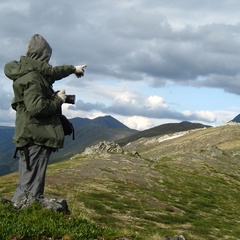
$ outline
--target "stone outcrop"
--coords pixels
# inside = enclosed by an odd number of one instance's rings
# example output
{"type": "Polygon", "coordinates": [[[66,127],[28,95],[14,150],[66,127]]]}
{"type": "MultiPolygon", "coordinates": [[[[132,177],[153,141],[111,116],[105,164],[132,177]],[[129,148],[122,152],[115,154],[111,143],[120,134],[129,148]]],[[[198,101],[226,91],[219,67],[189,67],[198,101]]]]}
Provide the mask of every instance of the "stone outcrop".
{"type": "Polygon", "coordinates": [[[87,147],[83,153],[81,153],[82,156],[86,156],[90,155],[106,153],[116,153],[120,154],[124,152],[122,148],[116,143],[114,142],[110,142],[104,141],[90,147],[87,147]]]}
{"type": "Polygon", "coordinates": [[[25,193],[20,199],[13,203],[14,208],[15,208],[19,210],[25,209],[24,208],[32,205],[33,203],[38,202],[43,209],[47,209],[51,210],[55,212],[69,213],[68,205],[65,199],[58,199],[51,197],[47,197],[45,196],[39,199],[34,198],[31,194],[25,193]]]}

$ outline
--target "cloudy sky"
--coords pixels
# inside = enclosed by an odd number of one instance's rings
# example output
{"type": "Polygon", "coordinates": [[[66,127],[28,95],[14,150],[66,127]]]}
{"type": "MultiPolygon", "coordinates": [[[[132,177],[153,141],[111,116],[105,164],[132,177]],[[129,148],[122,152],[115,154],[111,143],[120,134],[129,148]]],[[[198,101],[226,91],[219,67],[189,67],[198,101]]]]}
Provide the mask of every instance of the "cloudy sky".
{"type": "Polygon", "coordinates": [[[0,4],[0,81],[1,87],[0,102],[0,125],[14,125],[15,114],[10,106],[12,97],[12,82],[4,74],[4,66],[8,61],[19,60],[21,55],[25,55],[25,49],[27,41],[33,34],[38,33],[45,37],[53,49],[53,54],[49,64],[56,65],[70,64],[77,65],[87,63],[84,78],[77,78],[73,75],[54,84],[55,90],[65,89],[68,94],[76,94],[77,100],[75,105],[64,104],[63,111],[68,117],[94,118],[100,116],[110,115],[122,122],[130,128],[141,130],[165,123],[186,121],[197,122],[216,126],[226,123],[240,113],[240,0],[167,0],[91,0],[87,1],[77,0],[36,1],[28,0],[2,0],[0,4]]]}

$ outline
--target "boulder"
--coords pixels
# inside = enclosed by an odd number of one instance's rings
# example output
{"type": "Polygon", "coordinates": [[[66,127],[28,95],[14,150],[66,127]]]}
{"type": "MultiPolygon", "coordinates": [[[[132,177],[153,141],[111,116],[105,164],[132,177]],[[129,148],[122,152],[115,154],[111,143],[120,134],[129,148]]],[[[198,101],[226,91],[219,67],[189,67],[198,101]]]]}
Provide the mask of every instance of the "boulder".
{"type": "Polygon", "coordinates": [[[87,147],[83,153],[81,153],[82,156],[86,156],[90,155],[106,153],[118,153],[120,154],[124,152],[122,148],[116,143],[114,142],[110,142],[104,141],[90,147],[87,147]]]}
{"type": "Polygon", "coordinates": [[[26,193],[17,200],[17,201],[13,203],[13,205],[16,209],[20,210],[24,208],[32,205],[33,203],[38,202],[43,209],[47,209],[51,210],[55,212],[69,213],[68,205],[65,199],[57,199],[52,197],[48,197],[44,196],[44,197],[38,199],[34,198],[31,194],[27,193],[26,193]]]}

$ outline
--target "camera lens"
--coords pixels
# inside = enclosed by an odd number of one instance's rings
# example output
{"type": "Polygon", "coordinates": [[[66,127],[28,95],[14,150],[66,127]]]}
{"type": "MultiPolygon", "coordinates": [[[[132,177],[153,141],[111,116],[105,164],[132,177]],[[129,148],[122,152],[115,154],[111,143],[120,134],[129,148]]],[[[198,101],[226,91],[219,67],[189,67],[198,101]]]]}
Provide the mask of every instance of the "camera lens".
{"type": "Polygon", "coordinates": [[[66,101],[64,102],[71,104],[75,104],[75,95],[66,95],[66,101]]]}

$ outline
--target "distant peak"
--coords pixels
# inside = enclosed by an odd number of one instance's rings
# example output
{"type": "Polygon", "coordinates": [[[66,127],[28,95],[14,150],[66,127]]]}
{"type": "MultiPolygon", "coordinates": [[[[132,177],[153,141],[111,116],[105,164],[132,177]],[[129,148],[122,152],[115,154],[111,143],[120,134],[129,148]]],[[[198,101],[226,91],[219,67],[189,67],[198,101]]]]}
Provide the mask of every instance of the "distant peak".
{"type": "Polygon", "coordinates": [[[235,118],[230,121],[231,122],[235,122],[240,123],[240,114],[238,114],[235,118]]]}

